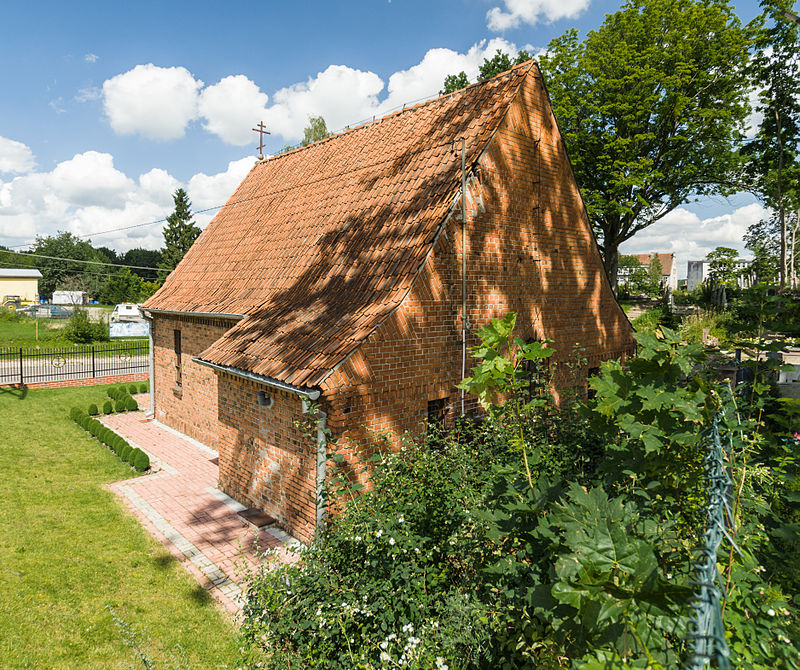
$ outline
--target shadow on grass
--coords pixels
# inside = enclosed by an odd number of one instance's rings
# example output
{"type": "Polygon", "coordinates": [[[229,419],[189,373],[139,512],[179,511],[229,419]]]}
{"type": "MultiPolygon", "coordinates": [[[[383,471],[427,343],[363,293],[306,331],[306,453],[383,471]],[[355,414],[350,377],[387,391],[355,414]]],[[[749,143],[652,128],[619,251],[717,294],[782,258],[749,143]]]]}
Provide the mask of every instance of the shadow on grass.
{"type": "Polygon", "coordinates": [[[190,598],[198,604],[203,605],[207,605],[213,602],[213,601],[209,593],[204,587],[199,584],[197,584],[190,589],[189,594],[190,598]]]}
{"type": "Polygon", "coordinates": [[[169,568],[178,562],[176,560],[171,554],[167,553],[163,553],[158,555],[153,558],[153,564],[158,568],[164,570],[169,568]]]}
{"type": "Polygon", "coordinates": [[[0,387],[0,395],[8,395],[15,396],[19,400],[23,400],[27,397],[28,393],[28,388],[25,386],[14,385],[16,386],[4,386],[0,387]]]}

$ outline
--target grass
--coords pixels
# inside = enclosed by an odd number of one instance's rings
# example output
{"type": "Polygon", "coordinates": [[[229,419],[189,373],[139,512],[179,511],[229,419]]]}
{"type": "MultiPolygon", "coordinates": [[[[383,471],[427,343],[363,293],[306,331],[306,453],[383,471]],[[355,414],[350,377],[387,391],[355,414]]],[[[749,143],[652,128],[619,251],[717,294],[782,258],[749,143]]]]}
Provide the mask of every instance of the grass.
{"type": "Polygon", "coordinates": [[[13,320],[0,320],[0,346],[6,347],[17,346],[71,346],[70,342],[61,337],[61,329],[67,320],[54,327],[43,320],[39,320],[38,331],[38,341],[36,337],[36,319],[18,317],[13,320]]]}
{"type": "Polygon", "coordinates": [[[0,387],[0,470],[0,528],[0,665],[10,668],[100,668],[133,667],[135,660],[109,610],[151,639],[147,651],[157,668],[181,658],[184,667],[201,668],[231,667],[237,657],[237,632],[208,595],[161,546],[124,509],[104,484],[133,476],[132,470],[66,417],[69,408],[104,400],[106,386],[83,388],[24,390],[0,387]]]}

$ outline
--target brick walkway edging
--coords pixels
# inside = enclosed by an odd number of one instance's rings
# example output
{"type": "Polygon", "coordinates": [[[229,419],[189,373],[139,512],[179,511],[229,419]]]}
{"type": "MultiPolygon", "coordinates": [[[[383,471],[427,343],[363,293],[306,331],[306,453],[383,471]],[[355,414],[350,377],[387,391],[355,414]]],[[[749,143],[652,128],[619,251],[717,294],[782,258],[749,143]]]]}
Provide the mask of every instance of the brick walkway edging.
{"type": "Polygon", "coordinates": [[[134,382],[138,383],[148,381],[149,377],[148,372],[142,373],[135,373],[97,377],[78,378],[44,382],[36,382],[21,384],[17,383],[9,384],[0,384],[0,386],[10,386],[16,388],[25,388],[29,389],[50,388],[78,387],[107,384],[127,383],[134,382]]]}
{"type": "MultiPolygon", "coordinates": [[[[109,484],[108,488],[116,494],[124,505],[156,539],[164,545],[170,552],[224,608],[229,614],[238,615],[243,604],[243,593],[240,584],[246,571],[254,571],[263,561],[263,550],[271,549],[271,560],[279,562],[297,560],[295,548],[301,544],[275,527],[257,531],[246,526],[236,513],[244,507],[217,489],[218,467],[213,460],[217,452],[145,418],[143,411],[99,417],[104,425],[121,435],[133,446],[139,447],[150,456],[154,473],[109,484]]],[[[147,399],[139,396],[140,404],[147,399]]]]}

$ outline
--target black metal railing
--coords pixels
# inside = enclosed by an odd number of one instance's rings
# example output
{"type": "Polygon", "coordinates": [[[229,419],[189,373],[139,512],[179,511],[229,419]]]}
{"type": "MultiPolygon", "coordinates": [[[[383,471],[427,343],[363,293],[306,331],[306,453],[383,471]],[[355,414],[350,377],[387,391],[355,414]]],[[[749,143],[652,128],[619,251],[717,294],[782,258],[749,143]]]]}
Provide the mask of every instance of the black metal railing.
{"type": "Polygon", "coordinates": [[[22,384],[70,379],[79,379],[101,377],[144,372],[148,370],[149,345],[147,341],[134,341],[105,344],[54,348],[0,348],[0,384],[22,384]]]}

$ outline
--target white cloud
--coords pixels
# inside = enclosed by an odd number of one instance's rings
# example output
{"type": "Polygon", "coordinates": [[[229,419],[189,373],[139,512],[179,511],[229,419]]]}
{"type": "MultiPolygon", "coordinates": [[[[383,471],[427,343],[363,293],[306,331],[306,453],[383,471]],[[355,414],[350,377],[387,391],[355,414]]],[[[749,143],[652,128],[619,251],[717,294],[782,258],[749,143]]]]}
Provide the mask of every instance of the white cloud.
{"type": "MultiPolygon", "coordinates": [[[[163,246],[162,223],[138,227],[142,224],[161,220],[171,213],[174,206],[172,196],[177,188],[184,185],[163,169],[155,168],[134,179],[115,169],[112,155],[90,151],[58,164],[53,171],[27,174],[5,182],[0,181],[0,244],[15,245],[32,242],[36,235],[51,235],[61,230],[90,238],[94,244],[108,246],[122,252],[137,246],[154,249],[163,246]],[[101,235],[97,233],[127,226],[138,226],[101,235]]],[[[231,163],[223,173],[208,175],[200,173],[191,178],[187,187],[195,210],[224,204],[255,161],[248,157],[231,163]]],[[[195,216],[196,222],[203,228],[215,212],[195,216]]]]}
{"type": "Polygon", "coordinates": [[[566,18],[575,18],[585,11],[590,4],[590,0],[504,0],[505,12],[499,7],[494,7],[487,12],[487,25],[491,30],[500,31],[516,28],[523,24],[534,25],[543,20],[550,22],[566,18]]]}
{"type": "Polygon", "coordinates": [[[679,278],[686,278],[688,261],[702,259],[717,246],[724,246],[736,249],[743,258],[753,256],[744,246],[744,236],[749,226],[769,216],[769,211],[757,202],[736,209],[728,214],[702,219],[696,214],[682,207],[675,209],[658,222],[640,232],[632,239],[621,245],[620,252],[624,254],[634,254],[658,252],[665,253],[675,252],[679,278]]]}
{"type": "Polygon", "coordinates": [[[101,99],[104,96],[101,88],[94,86],[91,86],[80,89],[74,98],[77,103],[82,103],[101,99]]]}
{"type": "Polygon", "coordinates": [[[28,172],[34,168],[36,164],[33,153],[29,147],[23,143],[0,136],[0,173],[14,173],[16,174],[28,172]]]}
{"type": "Polygon", "coordinates": [[[84,61],[88,63],[96,63],[99,59],[99,58],[96,54],[92,53],[87,53],[84,57],[84,61]]]}
{"type": "Polygon", "coordinates": [[[300,139],[310,116],[323,115],[329,129],[337,129],[372,116],[378,109],[378,94],[384,89],[384,83],[378,75],[341,65],[333,65],[305,81],[276,91],[273,97],[274,104],[266,110],[264,120],[269,130],[289,140],[300,139]]]}
{"type": "Polygon", "coordinates": [[[138,65],[131,70],[105,81],[103,85],[104,108],[112,129],[119,134],[139,134],[147,138],[157,140],[168,140],[182,137],[189,122],[198,117],[198,94],[204,83],[194,77],[185,67],[162,68],[151,64],[138,65]]]}
{"type": "Polygon", "coordinates": [[[251,129],[264,118],[268,96],[260,91],[256,84],[243,75],[227,76],[216,84],[208,87],[201,92],[199,102],[199,112],[205,119],[204,128],[217,135],[224,141],[232,145],[242,146],[253,142],[254,135],[251,129]]]}
{"type": "Polygon", "coordinates": [[[88,151],[61,163],[51,172],[51,183],[54,193],[63,200],[81,206],[103,205],[108,206],[115,206],[123,202],[133,185],[131,180],[113,167],[113,157],[109,154],[88,151]]]}
{"type": "MultiPolygon", "coordinates": [[[[256,163],[252,157],[246,157],[239,160],[230,162],[225,172],[212,175],[201,173],[194,175],[189,181],[187,190],[194,211],[215,207],[224,204],[233,193],[239,184],[256,163]]],[[[212,219],[216,211],[196,214],[195,219],[198,225],[204,227],[212,219]]]]}

